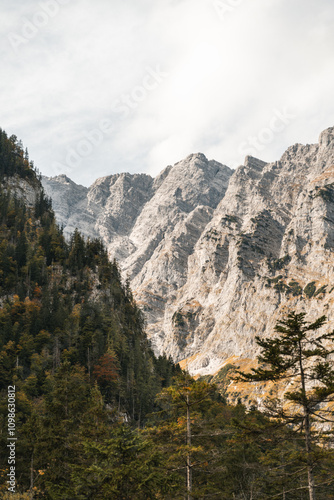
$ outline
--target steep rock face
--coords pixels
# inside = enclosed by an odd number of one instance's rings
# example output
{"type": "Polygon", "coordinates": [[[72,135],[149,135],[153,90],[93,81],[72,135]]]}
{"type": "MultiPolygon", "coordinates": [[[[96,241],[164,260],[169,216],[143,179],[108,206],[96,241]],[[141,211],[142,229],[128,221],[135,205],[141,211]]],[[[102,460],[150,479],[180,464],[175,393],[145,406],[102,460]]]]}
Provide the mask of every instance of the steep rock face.
{"type": "Polygon", "coordinates": [[[150,176],[142,174],[131,175],[124,173],[104,177],[96,180],[90,188],[78,185],[64,175],[60,175],[51,178],[43,177],[42,181],[45,191],[52,199],[58,223],[64,225],[64,235],[69,236],[77,228],[87,237],[101,237],[108,248],[112,241],[112,247],[118,250],[115,256],[121,260],[127,253],[126,249],[129,245],[128,236],[139,213],[144,205],[152,195],[152,186],[153,180],[150,176]]]}
{"type": "Polygon", "coordinates": [[[231,175],[231,170],[213,161],[208,162],[204,155],[191,155],[182,162],[177,163],[171,170],[150,201],[144,208],[130,236],[138,249],[123,262],[124,270],[130,274],[132,286],[136,299],[146,313],[148,325],[148,332],[157,351],[161,352],[164,336],[163,325],[166,312],[175,301],[179,288],[187,282],[188,260],[194,249],[195,245],[206,225],[211,219],[214,209],[225,194],[229,179],[231,175]]]}
{"type": "Polygon", "coordinates": [[[8,189],[15,194],[15,196],[23,201],[30,208],[34,206],[37,198],[40,193],[38,184],[37,184],[26,179],[22,179],[19,175],[15,175],[9,177],[5,176],[2,183],[2,186],[5,190],[8,189]]]}
{"type": "MultiPolygon", "coordinates": [[[[125,275],[129,275],[136,299],[145,312],[148,332],[156,351],[169,353],[176,361],[184,360],[192,374],[213,373],[231,359],[255,358],[257,351],[254,335],[270,335],[278,318],[288,309],[306,310],[311,319],[324,313],[333,320],[332,308],[334,277],[334,127],[322,132],[318,144],[310,145],[297,144],[289,148],[279,161],[269,164],[251,157],[231,175],[230,169],[199,154],[193,155],[165,170],[156,178],[121,174],[100,179],[86,192],[81,216],[75,206],[67,222],[69,228],[73,217],[86,234],[100,235],[108,245],[110,255],[119,258],[125,275]],[[95,222],[90,225],[86,211],[95,222]]],[[[50,190],[46,182],[45,189],[57,201],[57,187],[50,190]]],[[[56,178],[48,183],[62,185],[56,178]]]]}
{"type": "Polygon", "coordinates": [[[94,226],[94,221],[91,215],[87,210],[87,204],[86,199],[88,190],[84,186],[78,185],[71,180],[66,175],[62,174],[52,178],[42,177],[42,183],[45,191],[52,199],[52,204],[57,218],[57,222],[64,227],[64,232],[68,237],[78,227],[86,237],[95,235],[94,226]]]}
{"type": "Polygon", "coordinates": [[[334,296],[333,248],[334,226],[334,127],[321,134],[319,144],[308,146],[296,145],[288,149],[279,162],[263,164],[246,157],[245,165],[238,168],[231,179],[225,196],[215,211],[211,220],[204,230],[189,259],[187,283],[179,289],[176,301],[165,313],[163,350],[177,358],[188,358],[188,366],[192,373],[212,373],[234,355],[240,358],[255,358],[257,351],[254,335],[270,335],[277,320],[288,308],[307,311],[312,318],[325,313],[333,321],[331,306],[334,296]],[[189,306],[195,299],[197,307],[189,314],[189,306]]]}

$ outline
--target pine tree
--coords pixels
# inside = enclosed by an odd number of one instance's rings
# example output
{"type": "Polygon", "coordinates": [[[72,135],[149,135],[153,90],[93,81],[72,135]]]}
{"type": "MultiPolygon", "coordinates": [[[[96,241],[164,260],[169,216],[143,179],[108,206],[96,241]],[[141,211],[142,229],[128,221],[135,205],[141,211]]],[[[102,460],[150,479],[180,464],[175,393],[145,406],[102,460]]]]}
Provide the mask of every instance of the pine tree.
{"type": "Polygon", "coordinates": [[[146,500],[163,497],[157,495],[165,489],[166,478],[161,474],[159,466],[162,460],[162,456],[156,449],[152,442],[142,436],[140,432],[123,423],[119,423],[110,428],[105,428],[104,436],[92,439],[93,436],[85,437],[80,441],[81,448],[80,453],[82,464],[73,467],[72,480],[75,486],[75,498],[85,500],[91,499],[102,500],[107,498],[111,500],[146,500]]]}
{"type": "Polygon", "coordinates": [[[239,372],[237,380],[250,382],[269,381],[277,382],[290,381],[293,388],[285,392],[284,397],[287,404],[283,404],[277,399],[269,399],[266,403],[268,414],[288,425],[292,425],[303,433],[305,444],[309,499],[316,500],[316,487],[314,477],[314,472],[319,456],[319,451],[316,447],[326,436],[324,432],[318,431],[314,428],[314,424],[333,424],[331,405],[334,401],[334,373],[333,364],[329,359],[334,350],[331,344],[334,340],[334,332],[326,333],[318,333],[326,321],[325,316],[320,317],[314,322],[308,324],[305,320],[305,313],[290,312],[286,318],[278,322],[275,328],[276,337],[262,339],[256,336],[256,342],[262,349],[258,359],[261,366],[250,373],[239,372]]]}
{"type": "MultiPolygon", "coordinates": [[[[174,379],[174,383],[160,393],[157,400],[162,410],[152,415],[154,426],[148,431],[156,443],[166,456],[165,473],[172,477],[174,482],[174,494],[170,498],[203,498],[207,495],[217,495],[221,493],[220,484],[224,467],[222,463],[222,454],[228,433],[226,426],[227,422],[225,410],[226,406],[213,384],[209,384],[202,380],[195,381],[189,374],[183,373],[174,379]]],[[[229,498],[224,496],[220,498],[229,498]]]]}
{"type": "Polygon", "coordinates": [[[73,485],[69,479],[72,466],[80,461],[77,451],[78,447],[78,435],[81,422],[89,408],[90,394],[90,389],[87,378],[82,367],[76,366],[71,367],[69,362],[65,360],[56,371],[54,375],[49,375],[46,380],[44,389],[45,395],[43,402],[40,406],[40,413],[38,421],[39,430],[34,445],[35,465],[43,471],[43,476],[40,480],[41,487],[51,498],[60,499],[73,497],[73,485]]]}

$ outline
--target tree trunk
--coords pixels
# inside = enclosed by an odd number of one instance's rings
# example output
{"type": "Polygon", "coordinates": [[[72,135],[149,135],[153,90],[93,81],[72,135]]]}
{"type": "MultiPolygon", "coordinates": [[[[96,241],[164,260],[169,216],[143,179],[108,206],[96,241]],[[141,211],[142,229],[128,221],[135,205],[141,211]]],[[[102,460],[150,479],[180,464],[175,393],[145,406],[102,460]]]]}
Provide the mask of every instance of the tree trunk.
{"type": "Polygon", "coordinates": [[[306,410],[305,421],[305,440],[307,455],[307,464],[308,478],[309,496],[310,500],[315,500],[315,488],[314,479],[311,460],[311,442],[310,425],[308,412],[306,410]]]}
{"type": "Polygon", "coordinates": [[[60,365],[60,350],[59,341],[58,337],[55,337],[55,341],[53,349],[53,365],[52,374],[54,374],[56,370],[60,365]]]}
{"type": "Polygon", "coordinates": [[[30,485],[29,496],[31,500],[33,499],[34,495],[34,489],[33,491],[34,485],[34,472],[33,468],[34,464],[33,457],[33,452],[31,456],[30,474],[30,485]]]}
{"type": "Polygon", "coordinates": [[[88,346],[87,351],[87,364],[89,380],[91,380],[91,374],[90,357],[90,350],[88,346]]]}
{"type": "Polygon", "coordinates": [[[302,348],[300,343],[299,346],[299,363],[300,367],[301,381],[303,400],[304,417],[305,433],[305,445],[307,456],[308,487],[309,489],[309,500],[315,500],[315,488],[314,479],[311,460],[311,430],[308,405],[306,394],[306,390],[305,377],[304,369],[302,361],[302,348]]]}
{"type": "MultiPolygon", "coordinates": [[[[188,491],[187,500],[191,500],[192,484],[192,475],[191,462],[191,458],[190,451],[188,451],[187,458],[187,493],[188,491]]],[[[189,395],[187,395],[187,444],[189,448],[191,445],[191,429],[190,414],[189,395]]]]}

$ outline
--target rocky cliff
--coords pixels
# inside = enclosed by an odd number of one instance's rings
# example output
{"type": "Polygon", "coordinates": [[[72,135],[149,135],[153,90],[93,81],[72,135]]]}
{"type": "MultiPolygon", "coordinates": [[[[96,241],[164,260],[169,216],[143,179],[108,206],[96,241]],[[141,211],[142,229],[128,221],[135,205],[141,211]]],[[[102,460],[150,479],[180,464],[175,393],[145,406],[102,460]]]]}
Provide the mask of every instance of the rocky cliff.
{"type": "Polygon", "coordinates": [[[233,172],[229,168],[214,161],[208,161],[203,154],[195,154],[164,170],[155,179],[143,174],[118,174],[99,179],[88,189],[77,185],[63,175],[43,180],[44,188],[52,198],[56,216],[68,233],[77,227],[87,235],[101,237],[107,245],[111,256],[119,259],[125,276],[129,276],[134,293],[146,316],[148,333],[157,352],[167,352],[177,361],[183,360],[193,374],[212,374],[225,364],[238,359],[254,359],[257,353],[255,335],[269,335],[278,318],[289,308],[309,312],[309,320],[325,313],[332,321],[334,314],[331,306],[334,295],[334,127],[322,132],[318,144],[308,145],[297,144],[289,148],[278,162],[269,163],[247,156],[244,164],[233,172]]]}

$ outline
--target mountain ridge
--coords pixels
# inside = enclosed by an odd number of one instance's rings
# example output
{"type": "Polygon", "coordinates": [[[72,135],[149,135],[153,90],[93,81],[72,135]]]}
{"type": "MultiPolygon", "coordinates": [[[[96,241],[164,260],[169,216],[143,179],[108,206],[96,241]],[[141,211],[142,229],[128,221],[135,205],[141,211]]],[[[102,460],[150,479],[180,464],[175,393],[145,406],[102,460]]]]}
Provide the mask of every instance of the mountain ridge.
{"type": "MultiPolygon", "coordinates": [[[[116,190],[110,188],[112,176],[103,177],[93,184],[94,190],[79,202],[67,224],[73,228],[74,220],[87,236],[100,236],[107,245],[110,256],[118,259],[125,275],[129,276],[135,298],[145,313],[148,334],[156,352],[171,355],[176,362],[188,358],[187,365],[192,374],[212,374],[232,357],[256,359],[255,335],[270,335],[277,320],[287,308],[312,310],[313,315],[327,314],[331,320],[330,305],[334,297],[329,285],[333,282],[334,216],[334,147],[334,126],[321,132],[318,144],[307,145],[297,144],[289,147],[278,161],[269,163],[250,156],[234,171],[197,152],[163,171],[153,180],[149,175],[141,185],[136,174],[117,174],[119,185],[116,190]],[[310,297],[305,290],[314,280],[316,291],[325,290],[310,297]],[[78,209],[81,202],[84,208],[82,215],[78,209]]],[[[44,188],[53,201],[56,217],[60,213],[59,182],[43,179],[44,188]]]]}

